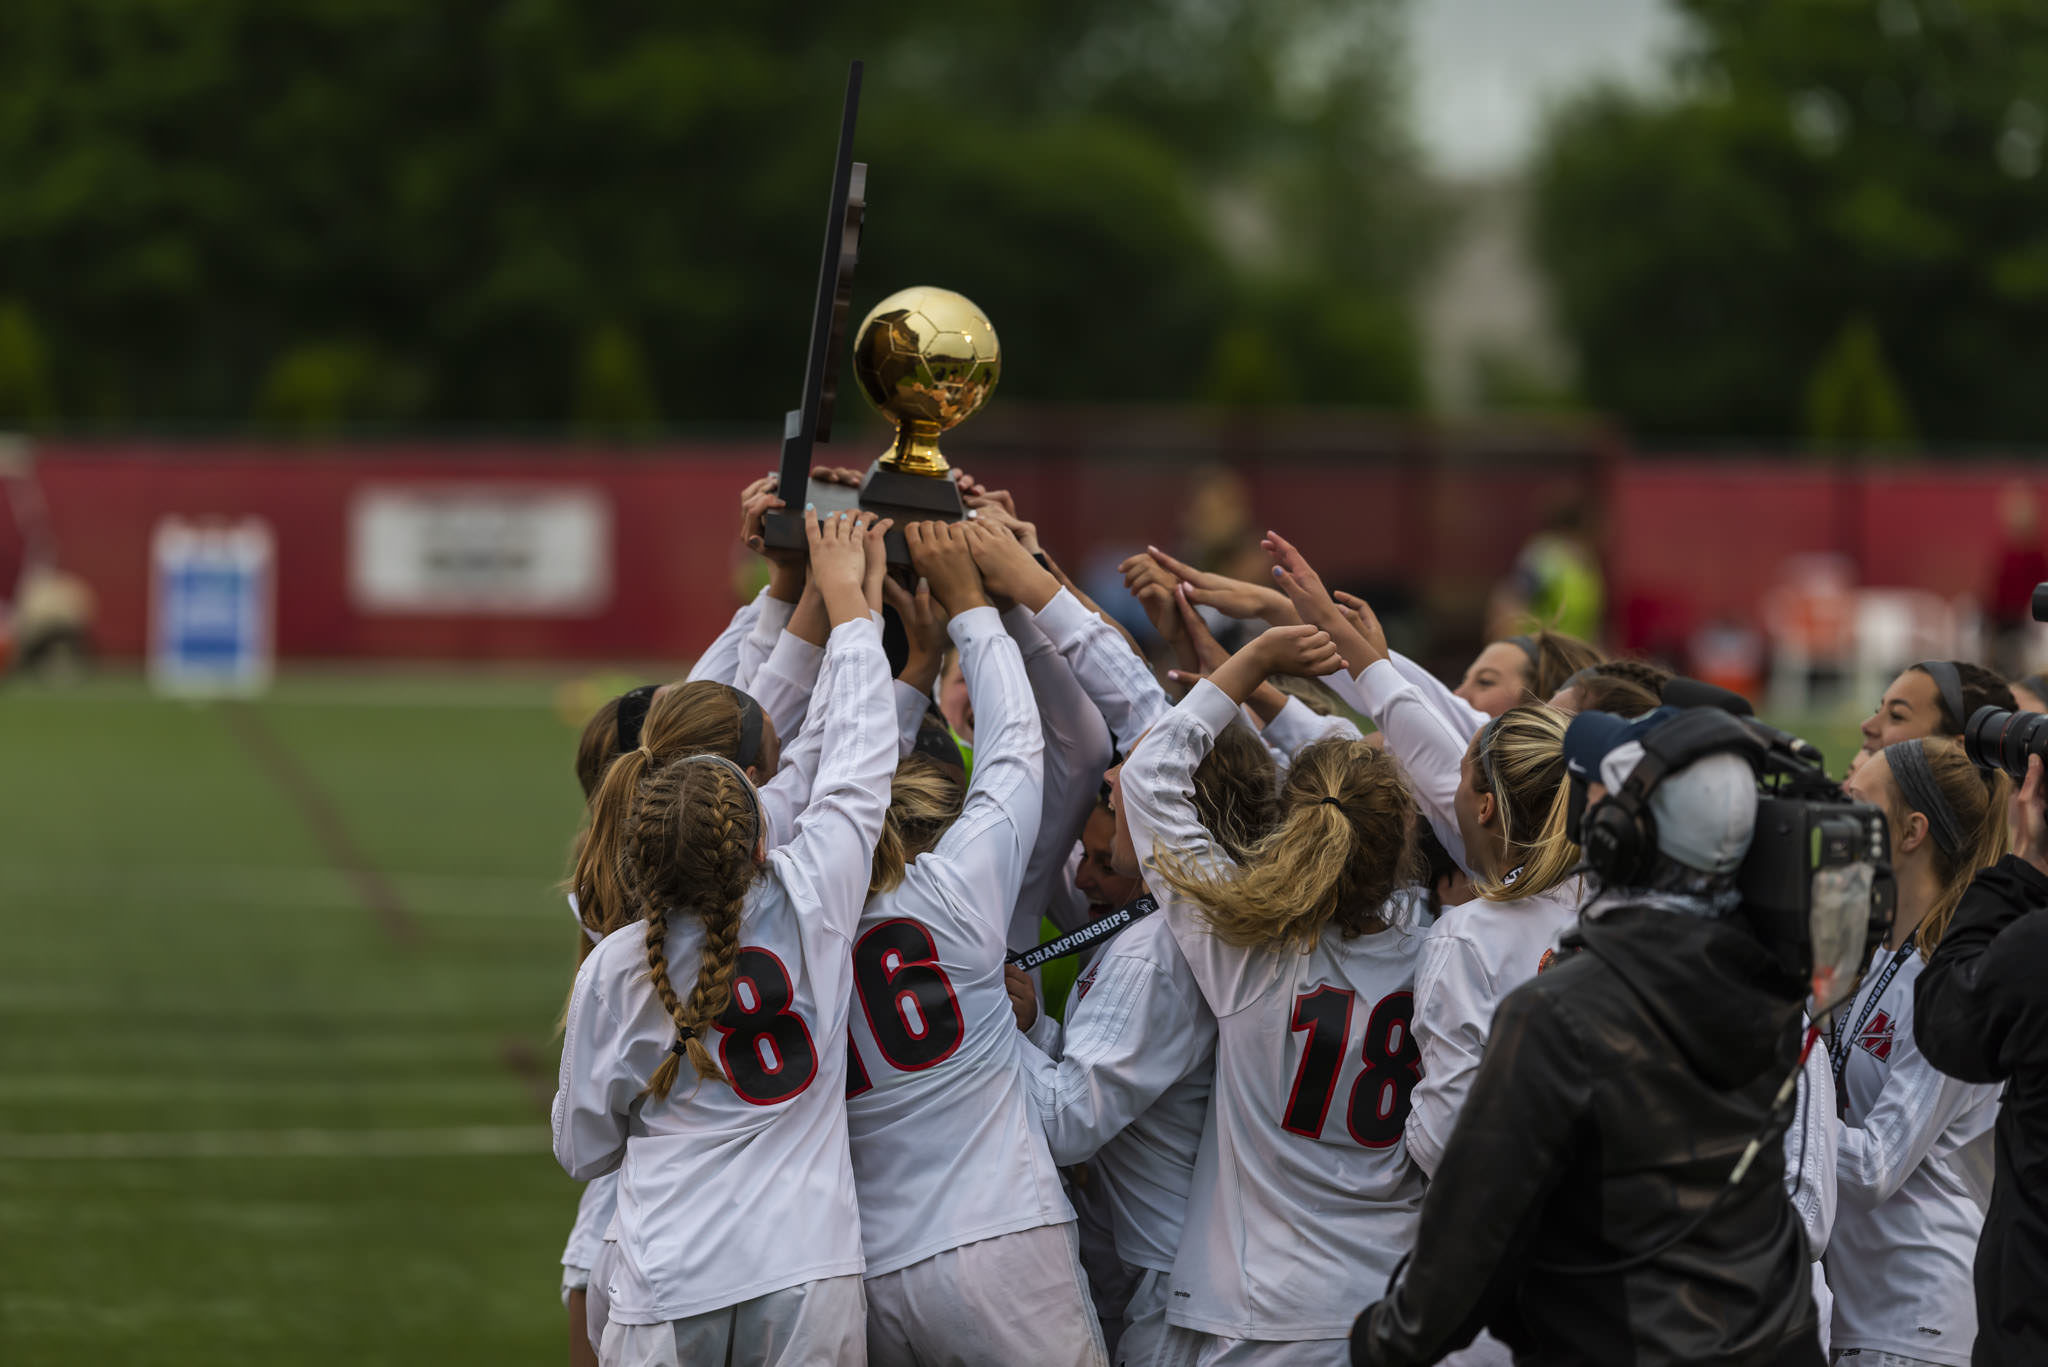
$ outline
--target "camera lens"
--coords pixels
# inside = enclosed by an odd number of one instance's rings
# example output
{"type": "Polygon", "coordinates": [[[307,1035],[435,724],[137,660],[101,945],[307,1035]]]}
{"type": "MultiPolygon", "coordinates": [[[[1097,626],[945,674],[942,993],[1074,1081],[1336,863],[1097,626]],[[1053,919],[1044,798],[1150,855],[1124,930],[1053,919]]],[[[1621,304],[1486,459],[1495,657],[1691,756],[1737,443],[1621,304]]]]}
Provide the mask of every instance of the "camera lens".
{"type": "Polygon", "coordinates": [[[1987,704],[1972,714],[1965,725],[1962,738],[1966,757],[1979,768],[1996,770],[2001,767],[2000,745],[2007,724],[2014,713],[1987,704]]]}
{"type": "Polygon", "coordinates": [[[2048,761],[2048,715],[2029,712],[2014,712],[1987,706],[1977,710],[1966,724],[1962,738],[1966,757],[1979,768],[2005,771],[2016,780],[2024,780],[2029,754],[2040,754],[2048,761]]]}

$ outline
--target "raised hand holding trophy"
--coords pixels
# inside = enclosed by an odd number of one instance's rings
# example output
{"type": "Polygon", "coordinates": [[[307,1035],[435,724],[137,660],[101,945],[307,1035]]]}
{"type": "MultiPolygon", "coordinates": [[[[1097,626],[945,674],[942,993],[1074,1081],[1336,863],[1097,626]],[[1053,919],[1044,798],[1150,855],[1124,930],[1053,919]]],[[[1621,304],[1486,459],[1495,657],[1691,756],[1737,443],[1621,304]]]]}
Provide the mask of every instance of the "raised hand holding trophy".
{"type": "Polygon", "coordinates": [[[901,527],[914,520],[961,520],[966,509],[936,439],[976,411],[988,398],[1000,375],[1000,347],[986,316],[962,295],[932,287],[913,287],[885,298],[864,320],[853,346],[856,375],[868,401],[898,427],[895,442],[870,468],[858,489],[810,478],[816,443],[829,441],[838,350],[843,334],[865,209],[866,165],[850,160],[862,69],[858,60],[850,67],[801,407],[786,414],[778,483],[786,508],[765,518],[764,535],[770,545],[793,550],[806,545],[801,513],[808,502],[822,512],[857,507],[896,519],[887,541],[891,563],[909,565],[901,527]]]}

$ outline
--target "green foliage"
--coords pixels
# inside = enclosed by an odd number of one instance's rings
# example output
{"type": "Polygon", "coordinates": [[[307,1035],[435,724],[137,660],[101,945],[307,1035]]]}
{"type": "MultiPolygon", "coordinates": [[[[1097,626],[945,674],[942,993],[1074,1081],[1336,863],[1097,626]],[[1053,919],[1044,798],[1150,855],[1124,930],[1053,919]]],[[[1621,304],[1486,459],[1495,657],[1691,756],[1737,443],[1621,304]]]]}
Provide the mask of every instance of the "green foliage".
{"type": "Polygon", "coordinates": [[[1875,329],[1866,317],[1847,324],[1814,373],[1806,396],[1807,438],[1821,450],[1900,452],[1913,438],[1913,425],[1875,329]]]}
{"type": "Polygon", "coordinates": [[[2048,241],[2040,212],[2048,75],[2048,10],[2024,0],[1679,0],[1690,26],[1669,93],[1593,90],[1558,111],[1534,168],[1537,252],[1553,282],[1587,397],[1655,437],[1729,435],[1788,440],[1811,431],[1809,389],[1826,396],[1817,400],[1850,441],[1908,438],[1916,425],[1927,439],[1947,442],[2048,437],[2048,387],[2038,382],[2048,321],[2048,241]],[[1884,348],[1852,342],[1861,318],[1884,348]],[[1844,386],[1843,367],[1864,377],[1844,386]]]}
{"type": "Polygon", "coordinates": [[[0,425],[33,426],[48,420],[53,414],[52,390],[43,340],[28,312],[18,302],[0,303],[0,425]]]}
{"type": "Polygon", "coordinates": [[[1178,398],[1200,390],[1221,335],[1244,325],[1269,328],[1302,399],[1351,402],[1402,396],[1404,384],[1375,382],[1413,348],[1405,296],[1428,226],[1399,109],[1397,0],[1137,0],[1114,8],[1069,0],[1019,0],[949,25],[909,10],[829,5],[687,6],[631,0],[11,0],[0,15],[0,296],[18,296],[48,331],[55,402],[65,417],[268,422],[307,432],[372,420],[639,427],[660,417],[773,425],[797,395],[831,144],[847,56],[869,62],[857,152],[873,169],[856,311],[896,288],[925,281],[959,289],[987,309],[1006,343],[1005,396],[1084,399],[1178,398]],[[1342,299],[1339,320],[1273,327],[1265,301],[1284,295],[1342,299]]]}
{"type": "Polygon", "coordinates": [[[660,421],[642,352],[632,334],[617,324],[608,324],[591,333],[582,356],[576,398],[575,416],[579,431],[590,436],[628,437],[647,433],[660,421]]]}

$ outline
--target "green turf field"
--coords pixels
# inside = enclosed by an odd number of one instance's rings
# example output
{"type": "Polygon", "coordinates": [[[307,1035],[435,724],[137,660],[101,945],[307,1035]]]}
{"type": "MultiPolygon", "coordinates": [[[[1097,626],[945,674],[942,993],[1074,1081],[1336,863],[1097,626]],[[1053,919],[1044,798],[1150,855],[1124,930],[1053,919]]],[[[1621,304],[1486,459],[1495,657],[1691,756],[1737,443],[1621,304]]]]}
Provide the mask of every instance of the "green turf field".
{"type": "MultiPolygon", "coordinates": [[[[575,933],[554,887],[579,807],[569,766],[575,731],[556,714],[550,684],[420,679],[292,679],[259,704],[189,704],[152,699],[133,681],[101,680],[62,694],[14,687],[0,698],[0,1308],[0,1364],[378,1364],[560,1362],[566,1354],[556,1263],[576,1194],[547,1151],[545,1116],[556,1064],[551,1028],[568,984],[575,933]]],[[[1838,770],[1855,741],[1841,724],[1809,730],[1838,770]]]]}
{"type": "Polygon", "coordinates": [[[0,699],[0,1231],[0,1364],[312,1364],[556,1362],[565,1357],[557,1262],[576,1194],[547,1151],[546,1112],[556,1061],[550,1030],[569,982],[575,932],[553,887],[579,807],[569,763],[574,739],[544,684],[288,682],[260,704],[165,703],[118,679],[61,694],[10,688],[0,699]],[[335,861],[367,863],[367,882],[335,861]]]}

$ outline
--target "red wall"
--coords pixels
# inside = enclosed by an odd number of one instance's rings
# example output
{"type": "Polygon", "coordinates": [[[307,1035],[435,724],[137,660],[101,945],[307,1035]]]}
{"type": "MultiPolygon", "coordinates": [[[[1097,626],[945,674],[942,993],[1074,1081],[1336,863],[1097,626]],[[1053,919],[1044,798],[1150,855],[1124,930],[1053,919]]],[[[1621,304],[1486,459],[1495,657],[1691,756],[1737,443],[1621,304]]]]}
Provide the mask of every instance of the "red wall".
{"type": "MultiPolygon", "coordinates": [[[[53,443],[40,446],[37,475],[47,497],[61,563],[89,582],[98,598],[97,640],[106,654],[132,657],[145,648],[149,536],[159,518],[263,516],[277,533],[280,655],[303,657],[523,658],[688,657],[732,610],[737,488],[775,463],[769,446],[699,446],[625,455],[556,448],[414,446],[322,454],[287,448],[53,443]],[[601,611],[585,616],[421,616],[360,613],[348,599],[348,507],[359,486],[412,482],[596,487],[610,496],[614,593],[601,611]]],[[[1574,491],[1599,492],[1615,634],[1626,643],[1680,636],[1705,620],[1748,620],[1785,557],[1803,550],[1840,550],[1860,564],[1864,582],[1983,593],[1997,549],[1996,495],[2016,476],[2030,479],[2048,508],[2048,474],[2038,465],[1992,463],[1864,474],[1780,462],[1630,462],[1596,454],[1548,461],[1493,458],[1484,453],[1428,457],[1275,456],[1241,467],[1252,527],[1280,526],[1341,583],[1403,583],[1447,613],[1472,610],[1546,512],[1574,491]]],[[[1113,462],[1061,454],[966,461],[981,479],[1012,488],[1050,547],[1077,570],[1089,552],[1176,543],[1193,463],[1155,457],[1113,462]]]]}
{"type": "Polygon", "coordinates": [[[1604,542],[1611,596],[1624,639],[1644,635],[1627,629],[1630,616],[1657,618],[1679,631],[1710,621],[1749,621],[1789,555],[1828,551],[1847,556],[1865,586],[1924,588],[1947,597],[1988,595],[2003,534],[1998,515],[1999,494],[2016,480],[2030,485],[2043,512],[2048,512],[2048,470],[2039,462],[1993,462],[1874,471],[1828,470],[1782,461],[1631,463],[1616,472],[1606,498],[1604,542]]]}

